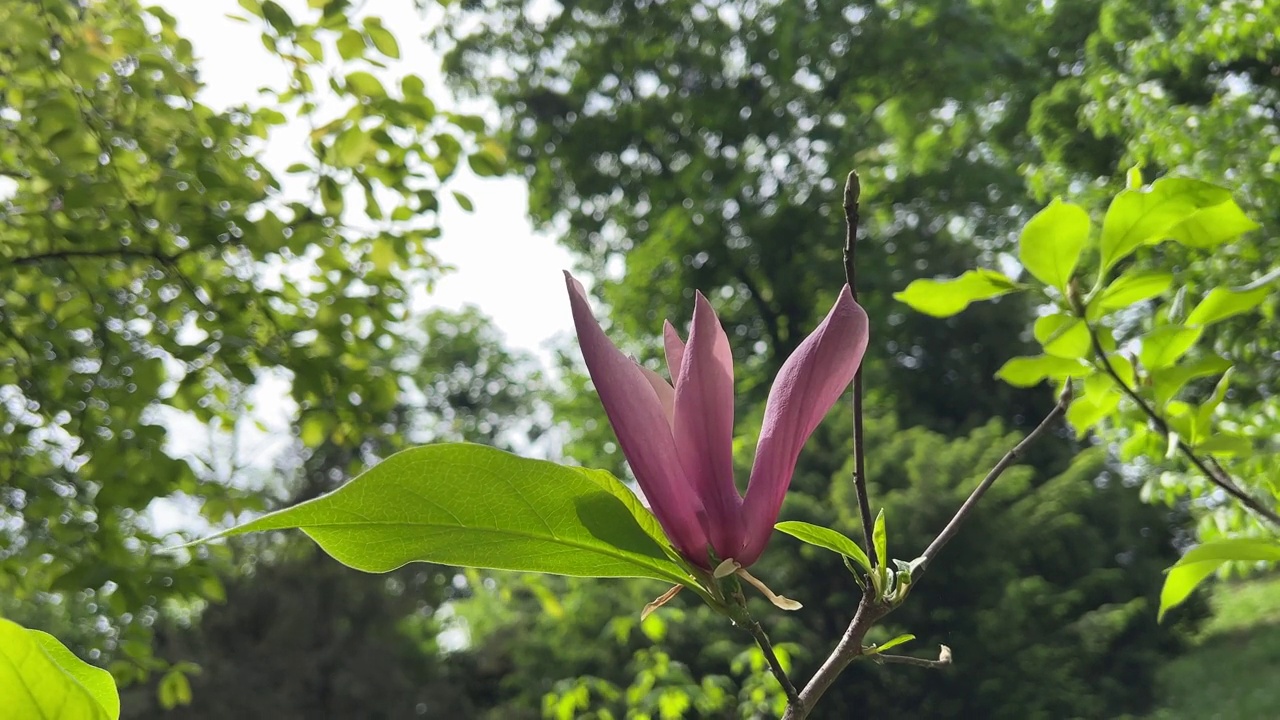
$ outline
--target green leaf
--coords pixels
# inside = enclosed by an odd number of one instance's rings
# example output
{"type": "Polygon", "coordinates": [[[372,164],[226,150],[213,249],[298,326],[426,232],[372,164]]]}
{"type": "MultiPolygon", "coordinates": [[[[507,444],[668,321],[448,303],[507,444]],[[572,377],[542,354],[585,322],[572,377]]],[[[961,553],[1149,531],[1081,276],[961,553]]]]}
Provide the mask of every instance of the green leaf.
{"type": "Polygon", "coordinates": [[[266,0],[261,4],[262,16],[272,27],[281,36],[287,35],[295,29],[296,25],[287,11],[277,3],[272,0],[266,0]]]}
{"type": "Polygon", "coordinates": [[[1241,291],[1224,288],[1214,288],[1191,312],[1186,320],[1186,324],[1192,326],[1204,326],[1237,315],[1248,312],[1256,308],[1272,291],[1271,287],[1264,286],[1249,290],[1241,291]]]}
{"type": "Polygon", "coordinates": [[[1232,367],[1230,361],[1218,356],[1211,355],[1197,359],[1189,363],[1148,372],[1158,406],[1163,406],[1175,397],[1178,392],[1189,382],[1194,379],[1216,375],[1225,371],[1232,367]]]}
{"type": "Polygon", "coordinates": [[[304,531],[336,560],[365,572],[387,572],[413,562],[593,577],[646,577],[683,585],[697,585],[683,566],[672,559],[675,555],[654,517],[627,487],[607,472],[523,458],[486,446],[461,443],[423,446],[397,453],[332,493],[267,515],[218,535],[296,528],[304,531]]]}
{"type": "Polygon", "coordinates": [[[400,47],[394,35],[389,31],[375,18],[367,18],[364,23],[365,29],[375,48],[386,57],[394,59],[400,58],[400,47]]]}
{"type": "Polygon", "coordinates": [[[1162,620],[1168,610],[1184,602],[1193,590],[1224,563],[1233,561],[1256,562],[1280,562],[1280,544],[1270,540],[1244,539],[1229,539],[1206,543],[1191,549],[1169,570],[1161,594],[1158,617],[1162,620]]]}
{"type": "Polygon", "coordinates": [[[1031,275],[1045,284],[1057,288],[1065,294],[1070,280],[1089,237],[1090,221],[1087,212],[1079,206],[1054,200],[1051,204],[1031,218],[1023,229],[1019,241],[1019,257],[1023,265],[1031,275]]]}
{"type": "Polygon", "coordinates": [[[883,568],[888,565],[887,538],[886,520],[884,511],[882,508],[877,515],[874,526],[873,541],[879,566],[883,568]]]}
{"type": "Polygon", "coordinates": [[[1111,415],[1117,410],[1121,397],[1118,391],[1091,387],[1086,389],[1079,397],[1073,398],[1066,411],[1066,419],[1076,430],[1078,437],[1082,437],[1091,429],[1105,418],[1111,415]]]}
{"type": "Polygon", "coordinates": [[[349,89],[362,96],[370,98],[380,98],[386,95],[385,89],[380,81],[371,73],[364,71],[355,71],[346,76],[347,85],[349,89]]]}
{"type": "Polygon", "coordinates": [[[991,270],[979,269],[965,272],[957,278],[940,280],[918,279],[910,283],[904,290],[894,294],[894,298],[920,312],[937,317],[948,317],[962,311],[972,302],[997,297],[1022,288],[1005,275],[991,270]]]}
{"type": "Polygon", "coordinates": [[[45,720],[116,720],[120,715],[119,695],[110,673],[82,661],[54,637],[41,631],[28,629],[0,617],[0,685],[4,717],[23,718],[41,718],[45,720]]]}
{"type": "Polygon", "coordinates": [[[364,35],[354,28],[347,28],[342,32],[337,41],[337,46],[339,53],[343,60],[350,61],[362,57],[367,47],[367,42],[364,35]]]}
{"type": "Polygon", "coordinates": [[[1101,241],[1101,270],[1103,274],[1142,245],[1168,237],[1170,229],[1185,220],[1198,210],[1224,203],[1231,198],[1227,190],[1204,182],[1182,178],[1163,178],[1154,183],[1148,191],[1125,190],[1118,194],[1109,208],[1104,219],[1101,241]]]}
{"type": "Polygon", "coordinates": [[[1233,199],[1216,205],[1199,210],[1171,229],[1169,234],[1172,239],[1186,246],[1201,249],[1212,249],[1245,233],[1257,229],[1259,225],[1247,217],[1233,199]]]}
{"type": "Polygon", "coordinates": [[[912,634],[901,634],[866,651],[867,656],[883,652],[915,639],[917,637],[912,634]]]}
{"type": "Polygon", "coordinates": [[[1254,449],[1253,443],[1249,439],[1234,435],[1215,435],[1204,440],[1195,445],[1195,450],[1200,453],[1228,457],[1247,456],[1253,453],[1254,449]]]}
{"type": "Polygon", "coordinates": [[[1186,327],[1178,325],[1167,325],[1156,328],[1141,338],[1140,362],[1148,372],[1162,369],[1173,365],[1194,346],[1201,336],[1203,331],[1201,327],[1186,327]]]}
{"type": "Polygon", "coordinates": [[[1173,274],[1161,272],[1139,272],[1125,274],[1113,281],[1089,303],[1087,315],[1092,321],[1112,311],[1122,309],[1164,293],[1173,285],[1173,274]]]}
{"type": "Polygon", "coordinates": [[[453,191],[452,194],[455,200],[464,211],[469,212],[473,212],[475,208],[472,200],[466,195],[457,191],[453,191]]]}
{"type": "Polygon", "coordinates": [[[1009,360],[996,372],[995,377],[1015,387],[1032,387],[1048,379],[1057,379],[1069,377],[1082,377],[1092,372],[1092,368],[1076,360],[1046,355],[1016,357],[1009,360]]]}
{"type": "Polygon", "coordinates": [[[800,521],[785,521],[776,524],[775,529],[791,536],[810,545],[826,549],[849,558],[857,563],[865,570],[870,572],[871,568],[869,560],[864,551],[852,540],[836,530],[800,521]]]}
{"type": "Polygon", "coordinates": [[[1062,314],[1042,316],[1036,320],[1033,329],[1034,336],[1042,345],[1046,354],[1057,357],[1072,360],[1081,359],[1089,356],[1092,349],[1088,326],[1081,319],[1062,314]]]}
{"type": "Polygon", "coordinates": [[[356,127],[350,127],[340,133],[334,141],[334,150],[336,162],[339,167],[352,167],[358,165],[375,146],[371,134],[356,127]]]}

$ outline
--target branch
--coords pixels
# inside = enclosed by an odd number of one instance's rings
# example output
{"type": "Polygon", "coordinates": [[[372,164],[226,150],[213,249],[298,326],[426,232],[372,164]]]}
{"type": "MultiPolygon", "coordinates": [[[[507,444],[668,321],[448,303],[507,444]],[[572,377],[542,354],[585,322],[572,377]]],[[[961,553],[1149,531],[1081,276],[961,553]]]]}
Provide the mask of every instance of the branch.
{"type": "MultiPolygon", "coordinates": [[[[866,482],[863,401],[863,370],[860,364],[853,381],[853,397],[854,457],[855,463],[854,480],[866,550],[872,567],[888,559],[877,558],[873,537],[873,522],[866,482]]],[[[846,234],[843,256],[845,274],[854,302],[858,300],[856,277],[856,239],[860,218],[859,213],[860,183],[856,170],[848,174],[843,200],[843,206],[846,223],[846,234]]]]}
{"type": "Polygon", "coordinates": [[[934,660],[909,656],[876,653],[869,656],[871,660],[879,664],[901,664],[932,669],[942,668],[952,664],[952,657],[950,647],[942,645],[938,659],[934,660]]]}
{"type": "Polygon", "coordinates": [[[787,698],[789,706],[798,706],[801,702],[799,692],[787,674],[775,652],[769,639],[762,627],[746,610],[744,604],[743,613],[745,617],[741,623],[753,636],[761,649],[769,665],[772,672],[782,687],[787,698]]]}
{"type": "MultiPolygon", "coordinates": [[[[1179,437],[1177,441],[1177,449],[1213,484],[1273,524],[1280,526],[1280,515],[1270,509],[1241,489],[1213,458],[1202,459],[1179,437]]],[[[1095,356],[1095,362],[1107,373],[1123,392],[1128,397],[1142,410],[1161,433],[1169,437],[1172,431],[1166,421],[1132,388],[1124,381],[1112,365],[1093,325],[1086,323],[1095,356]]]]}
{"type": "Polygon", "coordinates": [[[790,704],[782,720],[803,720],[808,717],[814,706],[843,670],[855,659],[863,654],[862,642],[867,633],[876,622],[890,611],[889,607],[876,601],[873,590],[869,587],[864,593],[853,618],[834,650],[800,693],[799,702],[790,704]]]}
{"type": "Polygon", "coordinates": [[[91,250],[66,250],[52,251],[19,257],[6,259],[6,264],[12,266],[32,265],[52,260],[68,260],[74,258],[110,258],[133,259],[151,259],[166,265],[173,263],[179,255],[167,255],[154,251],[141,250],[122,247],[118,248],[91,250]]]}
{"type": "Polygon", "coordinates": [[[1010,450],[1006,453],[974,490],[937,537],[933,540],[917,562],[917,567],[912,576],[913,583],[923,574],[928,565],[951,539],[959,532],[960,528],[972,513],[977,504],[998,478],[1021,457],[1029,446],[1049,429],[1066,411],[1072,397],[1071,386],[1067,383],[1053,408],[1038,425],[1010,450]]]}

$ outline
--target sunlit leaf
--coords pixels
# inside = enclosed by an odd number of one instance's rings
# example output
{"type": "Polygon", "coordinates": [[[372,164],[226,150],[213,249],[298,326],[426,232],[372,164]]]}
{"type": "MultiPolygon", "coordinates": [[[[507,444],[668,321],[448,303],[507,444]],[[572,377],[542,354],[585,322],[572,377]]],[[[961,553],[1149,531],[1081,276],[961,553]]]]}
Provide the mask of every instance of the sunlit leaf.
{"type": "Polygon", "coordinates": [[[1053,379],[1082,377],[1094,371],[1091,367],[1077,360],[1045,355],[1016,357],[1009,360],[996,372],[995,377],[1015,387],[1032,387],[1048,379],[1053,379]]]}
{"type": "Polygon", "coordinates": [[[1090,319],[1096,319],[1114,310],[1120,310],[1168,291],[1172,285],[1173,275],[1165,272],[1141,272],[1125,274],[1114,280],[1088,304],[1088,315],[1090,319]]]}
{"type": "Polygon", "coordinates": [[[1186,246],[1201,249],[1212,249],[1260,226],[1249,218],[1232,199],[1222,203],[1199,210],[1170,230],[1169,234],[1172,239],[1186,246]]]}
{"type": "Polygon", "coordinates": [[[1105,215],[1101,239],[1101,268],[1104,273],[1143,244],[1168,237],[1170,229],[1200,209],[1218,205],[1231,199],[1228,190],[1200,181],[1183,178],[1161,178],[1145,191],[1125,190],[1118,194],[1105,215]]]}
{"type": "Polygon", "coordinates": [[[1274,290],[1270,287],[1264,286],[1249,290],[1241,291],[1224,288],[1215,288],[1191,311],[1186,320],[1186,324],[1192,326],[1204,326],[1237,315],[1252,311],[1274,290]]]}
{"type": "Polygon", "coordinates": [[[1234,561],[1251,562],[1280,562],[1280,544],[1272,540],[1244,539],[1227,539],[1204,544],[1191,549],[1169,570],[1161,593],[1159,615],[1160,620],[1168,610],[1184,602],[1194,589],[1225,563],[1234,561]]]}
{"type": "Polygon", "coordinates": [[[1019,258],[1028,272],[1040,281],[1065,293],[1067,286],[1089,237],[1090,221],[1087,212],[1079,206],[1056,200],[1029,220],[1019,237],[1019,258]]]}
{"type": "Polygon", "coordinates": [[[609,473],[523,458],[479,444],[440,444],[414,448],[393,455],[334,492],[233,528],[221,535],[294,528],[302,530],[338,561],[366,572],[388,572],[411,562],[430,562],[467,567],[514,570],[589,577],[649,577],[677,584],[692,584],[689,573],[677,562],[656,520],[629,489],[609,473]]]}
{"type": "Polygon", "coordinates": [[[1046,354],[1056,357],[1072,360],[1088,357],[1093,350],[1088,327],[1081,319],[1062,314],[1056,314],[1039,317],[1032,328],[1034,336],[1042,345],[1046,354]]]}
{"type": "Polygon", "coordinates": [[[776,524],[776,529],[810,545],[826,549],[849,558],[854,561],[865,570],[869,572],[871,568],[869,560],[864,551],[852,540],[836,530],[799,521],[786,521],[776,524]]]}
{"type": "Polygon", "coordinates": [[[913,634],[901,634],[876,646],[865,652],[868,655],[872,655],[886,651],[910,641],[917,637],[913,634]]]}
{"type": "Polygon", "coordinates": [[[983,269],[967,271],[957,278],[939,280],[918,279],[910,283],[904,290],[894,294],[894,298],[920,312],[938,317],[947,317],[961,312],[972,302],[994,298],[1022,288],[1001,273],[983,269]]]}
{"type": "Polygon", "coordinates": [[[1201,327],[1186,327],[1179,325],[1167,325],[1156,328],[1141,338],[1141,349],[1139,353],[1139,360],[1147,371],[1159,370],[1173,365],[1195,345],[1203,331],[1201,327]]]}
{"type": "Polygon", "coordinates": [[[16,718],[37,718],[45,720],[116,720],[120,715],[119,693],[109,672],[83,662],[54,637],[41,631],[28,629],[0,617],[0,716],[16,718]]]}

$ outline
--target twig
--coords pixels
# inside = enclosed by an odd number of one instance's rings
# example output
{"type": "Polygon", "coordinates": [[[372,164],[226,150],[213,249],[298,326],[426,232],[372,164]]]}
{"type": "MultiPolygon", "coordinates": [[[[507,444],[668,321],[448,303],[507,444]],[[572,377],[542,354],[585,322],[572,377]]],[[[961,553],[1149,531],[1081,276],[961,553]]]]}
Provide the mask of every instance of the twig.
{"type": "Polygon", "coordinates": [[[92,250],[76,250],[72,249],[53,251],[18,257],[3,259],[5,264],[13,266],[31,265],[53,260],[68,260],[72,258],[94,258],[149,259],[168,265],[177,259],[178,255],[167,255],[154,251],[140,250],[122,247],[92,250]]]}
{"type": "Polygon", "coordinates": [[[951,539],[958,533],[962,524],[968,519],[983,496],[1000,476],[1021,457],[1032,443],[1049,429],[1058,419],[1064,415],[1072,397],[1071,386],[1067,383],[1053,408],[1038,425],[1010,450],[1005,454],[973,491],[938,536],[933,540],[917,562],[912,578],[914,582],[922,575],[928,565],[951,539]]]}
{"type": "MultiPolygon", "coordinates": [[[[1179,437],[1177,441],[1177,449],[1212,483],[1253,511],[1275,525],[1280,526],[1280,515],[1265,506],[1236,485],[1233,479],[1211,458],[1207,461],[1201,458],[1179,437]]],[[[1171,429],[1165,420],[1132,388],[1124,381],[1112,365],[1093,325],[1086,323],[1097,364],[1104,369],[1126,396],[1130,398],[1149,419],[1164,436],[1170,436],[1171,429]]]]}
{"type": "Polygon", "coordinates": [[[800,693],[799,702],[790,704],[782,720],[803,720],[808,717],[814,706],[843,670],[855,659],[863,654],[862,642],[870,628],[892,609],[875,599],[874,591],[869,587],[864,593],[852,620],[833,651],[800,693]]]}
{"type": "Polygon", "coordinates": [[[934,660],[909,656],[877,653],[867,656],[873,661],[880,664],[901,664],[932,669],[942,668],[952,664],[952,658],[950,648],[944,645],[941,649],[938,659],[934,660]]]}
{"type": "Polygon", "coordinates": [[[769,638],[760,624],[747,613],[744,606],[743,613],[745,617],[741,624],[752,634],[765,657],[773,674],[782,687],[790,705],[799,705],[801,701],[799,692],[787,674],[775,652],[769,638]]]}
{"type": "MultiPolygon", "coordinates": [[[[857,496],[867,555],[872,567],[887,559],[878,558],[873,540],[873,523],[866,481],[864,433],[863,393],[863,370],[860,364],[853,381],[854,472],[855,490],[857,496]]],[[[855,303],[858,299],[856,279],[856,255],[857,233],[860,220],[859,210],[860,182],[856,171],[851,171],[848,176],[843,198],[843,206],[846,223],[846,236],[843,251],[843,258],[846,280],[855,303]]]]}

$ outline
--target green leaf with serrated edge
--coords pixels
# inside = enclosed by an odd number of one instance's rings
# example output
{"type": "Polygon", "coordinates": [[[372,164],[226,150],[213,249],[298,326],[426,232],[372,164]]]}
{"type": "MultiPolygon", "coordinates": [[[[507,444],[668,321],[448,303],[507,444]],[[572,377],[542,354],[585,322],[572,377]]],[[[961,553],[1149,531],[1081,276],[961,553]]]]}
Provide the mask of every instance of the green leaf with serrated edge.
{"type": "Polygon", "coordinates": [[[849,558],[854,561],[865,570],[869,572],[871,568],[869,560],[864,551],[852,540],[836,530],[800,521],[786,521],[775,524],[775,529],[810,545],[826,549],[849,558]]]}
{"type": "Polygon", "coordinates": [[[0,617],[0,716],[18,718],[40,718],[46,720],[117,720],[120,715],[119,695],[110,673],[82,661],[50,634],[26,628],[0,617]]]}
{"type": "Polygon", "coordinates": [[[1036,279],[1065,293],[1090,233],[1090,221],[1087,212],[1079,206],[1054,200],[1051,204],[1032,217],[1025,226],[1019,238],[1019,258],[1025,269],[1036,279]]]}
{"type": "Polygon", "coordinates": [[[1237,204],[1232,199],[1226,202],[1199,210],[1171,229],[1169,235],[1171,239],[1185,246],[1205,250],[1212,249],[1245,233],[1257,229],[1259,225],[1247,217],[1237,204]]]}
{"type": "Polygon", "coordinates": [[[882,568],[888,566],[887,538],[886,517],[882,508],[877,515],[874,523],[873,540],[879,565],[882,568]]]}
{"type": "Polygon", "coordinates": [[[1178,325],[1168,325],[1156,328],[1142,337],[1139,359],[1144,368],[1149,372],[1171,366],[1190,350],[1201,337],[1203,330],[1199,327],[1186,327],[1178,325]]]}
{"type": "Polygon", "coordinates": [[[894,294],[894,298],[920,312],[937,317],[949,317],[962,311],[972,302],[994,298],[1022,288],[1001,273],[983,269],[966,271],[960,277],[940,280],[920,279],[911,282],[904,290],[894,294]]]}
{"type": "Polygon", "coordinates": [[[1095,371],[1090,366],[1075,360],[1046,355],[1024,356],[1012,358],[1008,361],[996,372],[995,377],[1015,387],[1032,387],[1048,379],[1059,380],[1057,379],[1082,377],[1095,371]]]}
{"type": "Polygon", "coordinates": [[[1182,178],[1161,178],[1146,191],[1124,190],[1115,197],[1104,218],[1101,240],[1101,271],[1103,275],[1118,262],[1144,244],[1167,237],[1171,228],[1185,220],[1198,210],[1220,204],[1230,199],[1230,194],[1227,190],[1204,182],[1182,178]]]}
{"type": "Polygon", "coordinates": [[[1194,379],[1216,375],[1232,367],[1230,360],[1217,356],[1206,356],[1184,364],[1149,372],[1149,377],[1157,405],[1162,406],[1168,403],[1189,382],[1194,379]]]}
{"type": "Polygon", "coordinates": [[[1056,314],[1039,317],[1033,327],[1033,333],[1037,341],[1041,343],[1046,354],[1072,360],[1086,358],[1091,352],[1092,346],[1087,325],[1081,319],[1062,314],[1056,314]]]}
{"type": "Polygon", "coordinates": [[[1089,302],[1086,315],[1091,320],[1095,320],[1113,311],[1123,309],[1166,292],[1172,287],[1173,277],[1170,273],[1158,272],[1125,273],[1113,281],[1089,302]]]}
{"type": "Polygon", "coordinates": [[[1161,594],[1158,617],[1161,621],[1168,610],[1184,602],[1194,589],[1225,563],[1234,561],[1253,562],[1280,562],[1280,543],[1270,540],[1244,539],[1228,539],[1206,543],[1191,549],[1169,570],[1161,594]]]}
{"type": "Polygon", "coordinates": [[[458,443],[422,446],[397,453],[330,494],[267,515],[213,537],[282,529],[301,529],[338,561],[366,572],[388,572],[411,562],[432,562],[456,566],[592,577],[643,577],[696,586],[687,569],[679,562],[656,520],[629,489],[609,473],[523,458],[486,446],[458,443]]]}
{"type": "Polygon", "coordinates": [[[1238,291],[1225,288],[1214,288],[1206,296],[1191,312],[1186,319],[1186,324],[1190,326],[1204,326],[1227,318],[1254,310],[1273,290],[1269,287],[1264,286],[1245,291],[1238,291]]]}
{"type": "Polygon", "coordinates": [[[1195,445],[1194,450],[1199,453],[1226,457],[1245,456],[1250,455],[1254,449],[1253,443],[1247,438],[1233,435],[1222,434],[1207,438],[1195,445]]]}
{"type": "Polygon", "coordinates": [[[871,655],[883,652],[915,639],[917,637],[912,634],[901,634],[866,651],[864,654],[871,655]]]}

